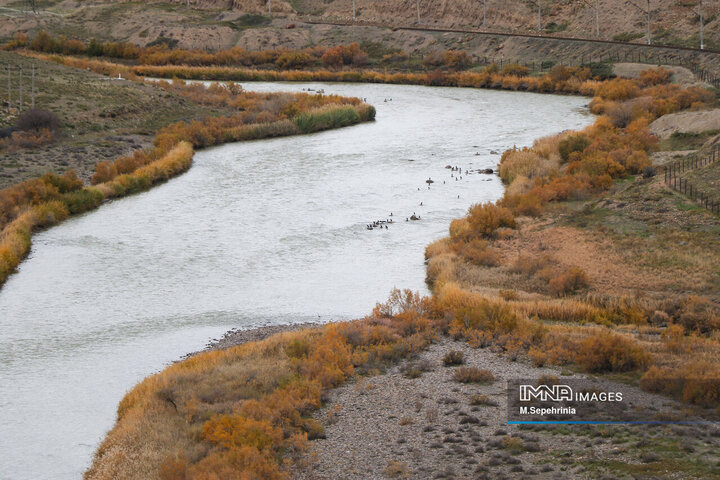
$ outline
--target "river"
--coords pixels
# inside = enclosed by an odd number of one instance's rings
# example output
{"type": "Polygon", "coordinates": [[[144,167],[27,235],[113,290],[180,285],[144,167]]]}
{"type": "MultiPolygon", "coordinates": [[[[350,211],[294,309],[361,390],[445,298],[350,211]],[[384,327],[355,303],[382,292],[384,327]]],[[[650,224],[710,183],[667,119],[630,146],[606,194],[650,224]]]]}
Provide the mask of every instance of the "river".
{"type": "Polygon", "coordinates": [[[496,175],[468,174],[465,169],[495,168],[503,149],[531,144],[534,138],[590,124],[585,98],[469,89],[367,84],[291,84],[247,83],[245,89],[261,91],[301,91],[308,88],[363,98],[377,107],[376,122],[310,135],[232,144],[197,152],[191,171],[148,192],[118,200],[35,236],[32,252],[0,292],[0,478],[4,480],[57,480],[80,479],[104,433],[113,426],[117,403],[132,385],[232,328],[305,321],[329,321],[363,316],[395,286],[425,292],[423,247],[446,233],[451,219],[462,216],[473,203],[497,200],[504,190],[496,175]],[[377,220],[394,219],[388,228],[368,230],[365,225],[377,220]],[[464,173],[452,172],[445,165],[458,165],[464,173]],[[421,221],[405,221],[415,212],[421,221]],[[424,180],[434,179],[430,190],[424,180]]]}

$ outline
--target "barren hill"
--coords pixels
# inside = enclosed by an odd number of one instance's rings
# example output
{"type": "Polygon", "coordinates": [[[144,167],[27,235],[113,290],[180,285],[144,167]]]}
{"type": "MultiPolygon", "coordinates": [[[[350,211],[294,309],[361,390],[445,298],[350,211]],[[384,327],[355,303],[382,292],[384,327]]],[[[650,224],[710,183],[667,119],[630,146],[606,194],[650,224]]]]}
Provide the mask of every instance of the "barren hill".
{"type": "MultiPolygon", "coordinates": [[[[357,25],[336,24],[351,21],[353,0],[269,0],[273,15],[267,14],[268,0],[174,0],[152,1],[100,0],[92,2],[73,0],[44,0],[37,15],[23,11],[24,1],[0,0],[0,41],[11,38],[16,32],[34,33],[44,29],[56,34],[76,38],[133,42],[142,46],[163,41],[184,48],[214,50],[238,46],[251,50],[275,48],[302,48],[315,45],[333,46],[356,41],[380,55],[397,48],[418,56],[444,49],[463,49],[480,58],[503,61],[584,63],[610,57],[622,61],[645,61],[649,63],[696,64],[718,75],[720,71],[720,55],[677,51],[644,49],[645,17],[641,9],[623,0],[598,0],[600,38],[636,42],[630,45],[611,45],[586,42],[569,42],[553,39],[552,35],[594,38],[595,0],[541,1],[542,39],[397,29],[392,26],[414,24],[417,20],[417,5],[420,11],[421,26],[442,27],[482,27],[484,0],[416,0],[376,0],[355,0],[357,25]]],[[[654,43],[697,46],[699,35],[696,0],[687,0],[682,4],[669,0],[651,0],[651,29],[654,43]]],[[[486,30],[496,32],[537,33],[537,4],[529,0],[487,0],[486,30]]],[[[705,43],[708,48],[720,48],[719,2],[705,2],[705,43]]]]}
{"type": "MultiPolygon", "coordinates": [[[[355,0],[357,19],[362,21],[406,24],[417,20],[417,7],[419,6],[421,23],[448,26],[481,26],[483,22],[483,7],[486,7],[485,26],[489,29],[522,32],[538,32],[537,2],[526,0],[429,0],[390,0],[355,0]]],[[[544,33],[563,33],[575,36],[595,37],[595,10],[597,6],[600,38],[645,41],[647,24],[646,3],[621,0],[599,0],[595,1],[571,0],[549,1],[541,1],[541,28],[544,33]]],[[[697,46],[699,42],[699,0],[652,0],[650,4],[651,35],[656,42],[697,46]]],[[[279,14],[309,15],[328,19],[350,19],[352,15],[352,0],[271,0],[272,13],[279,14]]],[[[189,0],[190,7],[215,10],[228,10],[252,13],[266,13],[268,8],[267,0],[189,0]]],[[[718,23],[719,2],[703,2],[706,45],[720,45],[720,29],[718,23]]],[[[187,5],[188,0],[170,0],[175,3],[187,5]]]]}

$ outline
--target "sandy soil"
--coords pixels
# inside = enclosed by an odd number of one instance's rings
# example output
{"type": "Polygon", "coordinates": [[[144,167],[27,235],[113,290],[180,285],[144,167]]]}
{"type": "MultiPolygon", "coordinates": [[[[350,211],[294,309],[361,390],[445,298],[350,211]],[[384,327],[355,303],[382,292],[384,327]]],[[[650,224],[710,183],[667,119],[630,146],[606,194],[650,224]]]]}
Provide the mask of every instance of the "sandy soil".
{"type": "MultiPolygon", "coordinates": [[[[533,223],[522,229],[522,235],[516,235],[507,240],[497,242],[497,246],[502,253],[504,264],[512,265],[520,255],[550,255],[566,267],[581,266],[592,280],[594,289],[610,294],[627,294],[640,287],[649,294],[655,291],[663,290],[666,282],[651,272],[645,272],[630,266],[609,241],[589,234],[585,231],[577,228],[552,226],[548,227],[541,223],[533,223]]],[[[622,208],[626,205],[615,205],[611,202],[602,205],[609,208],[622,208]]]]}
{"type": "Polygon", "coordinates": [[[673,73],[672,81],[684,86],[695,85],[704,85],[702,82],[698,82],[694,74],[688,69],[683,67],[670,65],[651,65],[640,63],[616,63],[613,67],[613,71],[615,75],[625,78],[638,78],[642,71],[652,67],[661,66],[673,73]]]}
{"type": "Polygon", "coordinates": [[[703,111],[692,111],[675,113],[662,116],[650,124],[650,132],[661,138],[669,138],[674,132],[699,133],[715,130],[720,130],[720,109],[703,111]]]}

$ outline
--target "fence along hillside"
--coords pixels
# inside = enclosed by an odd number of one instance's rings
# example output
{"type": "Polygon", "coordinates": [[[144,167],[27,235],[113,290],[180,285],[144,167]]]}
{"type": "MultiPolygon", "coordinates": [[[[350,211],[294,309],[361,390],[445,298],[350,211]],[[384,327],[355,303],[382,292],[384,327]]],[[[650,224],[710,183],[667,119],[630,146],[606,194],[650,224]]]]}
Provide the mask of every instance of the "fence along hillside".
{"type": "Polygon", "coordinates": [[[699,188],[681,175],[687,172],[715,163],[720,159],[720,145],[714,145],[710,153],[702,158],[684,158],[671,163],[665,166],[664,171],[664,182],[671,188],[687,196],[715,214],[720,214],[720,202],[717,191],[713,191],[709,192],[699,188]]]}

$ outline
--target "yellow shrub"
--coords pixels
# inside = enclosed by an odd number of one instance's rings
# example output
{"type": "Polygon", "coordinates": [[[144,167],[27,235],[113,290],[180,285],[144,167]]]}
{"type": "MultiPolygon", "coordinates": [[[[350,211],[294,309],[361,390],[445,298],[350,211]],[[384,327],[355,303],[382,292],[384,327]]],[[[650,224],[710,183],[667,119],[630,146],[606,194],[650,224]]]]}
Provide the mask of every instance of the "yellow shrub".
{"type": "Polygon", "coordinates": [[[646,368],[651,359],[649,354],[646,350],[620,335],[607,332],[599,332],[579,342],[576,359],[577,363],[582,366],[584,370],[591,373],[608,372],[622,372],[646,368]]]}

